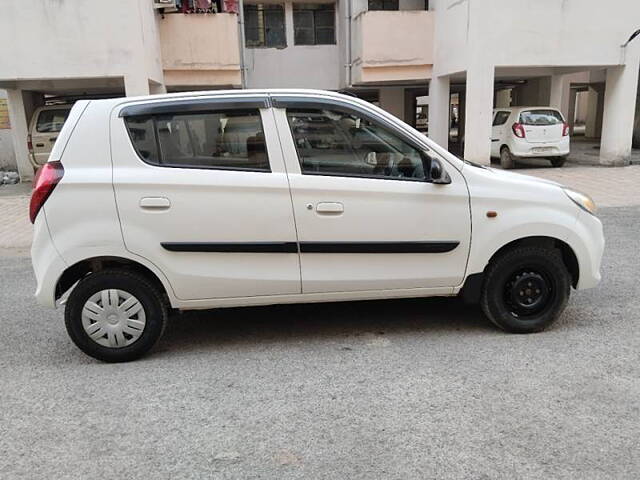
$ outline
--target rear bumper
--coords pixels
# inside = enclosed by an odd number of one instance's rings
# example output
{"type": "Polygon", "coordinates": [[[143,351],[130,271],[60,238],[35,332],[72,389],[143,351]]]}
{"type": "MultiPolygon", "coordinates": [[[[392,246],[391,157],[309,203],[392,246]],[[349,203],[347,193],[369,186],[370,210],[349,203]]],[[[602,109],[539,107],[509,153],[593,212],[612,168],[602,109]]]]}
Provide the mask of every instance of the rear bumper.
{"type": "Polygon", "coordinates": [[[544,157],[565,156],[570,153],[570,141],[568,135],[558,142],[548,143],[531,143],[523,139],[517,139],[510,148],[513,155],[520,157],[544,157]]]}
{"type": "Polygon", "coordinates": [[[32,264],[37,283],[35,295],[37,303],[47,307],[55,308],[55,290],[57,282],[61,275],[67,267],[65,263],[58,253],[53,244],[47,225],[43,208],[36,218],[34,229],[33,241],[31,251],[32,264]]]}

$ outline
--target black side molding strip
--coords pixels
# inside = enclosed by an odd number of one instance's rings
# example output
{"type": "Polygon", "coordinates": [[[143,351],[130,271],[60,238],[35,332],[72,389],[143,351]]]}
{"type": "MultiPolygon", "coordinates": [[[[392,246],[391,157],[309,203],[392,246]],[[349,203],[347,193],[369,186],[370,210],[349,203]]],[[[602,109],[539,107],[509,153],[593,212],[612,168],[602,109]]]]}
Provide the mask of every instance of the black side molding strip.
{"type": "Polygon", "coordinates": [[[454,250],[460,243],[456,241],[428,241],[424,242],[300,242],[300,249],[301,253],[445,253],[454,250]]]}
{"type": "MultiPolygon", "coordinates": [[[[428,241],[424,242],[300,242],[300,253],[353,253],[374,254],[397,253],[444,253],[452,251],[460,244],[456,241],[428,241]]],[[[298,244],[294,242],[232,242],[228,243],[212,242],[164,242],[160,245],[168,251],[181,252],[215,252],[238,253],[298,253],[298,244]]]]}
{"type": "Polygon", "coordinates": [[[237,253],[298,253],[298,247],[296,242],[234,242],[230,243],[210,242],[164,242],[160,245],[167,250],[177,252],[214,252],[237,253]]]}
{"type": "Polygon", "coordinates": [[[158,114],[173,114],[216,111],[228,109],[242,109],[267,108],[271,105],[268,96],[238,96],[233,97],[182,99],[178,99],[169,101],[151,102],[126,106],[120,110],[119,117],[136,116],[158,114]]]}

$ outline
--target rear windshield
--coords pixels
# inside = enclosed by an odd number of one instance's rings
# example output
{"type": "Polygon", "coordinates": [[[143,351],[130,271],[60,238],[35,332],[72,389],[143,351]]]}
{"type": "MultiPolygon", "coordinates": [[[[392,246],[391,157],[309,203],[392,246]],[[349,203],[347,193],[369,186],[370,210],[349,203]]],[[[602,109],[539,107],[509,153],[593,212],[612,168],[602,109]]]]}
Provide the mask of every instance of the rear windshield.
{"type": "Polygon", "coordinates": [[[52,109],[50,110],[42,110],[39,115],[36,126],[36,131],[40,133],[55,133],[60,132],[69,114],[70,110],[68,109],[52,109]]]}
{"type": "Polygon", "coordinates": [[[520,117],[520,123],[526,125],[554,125],[563,123],[563,119],[559,111],[553,110],[530,110],[521,112],[520,117]]]}

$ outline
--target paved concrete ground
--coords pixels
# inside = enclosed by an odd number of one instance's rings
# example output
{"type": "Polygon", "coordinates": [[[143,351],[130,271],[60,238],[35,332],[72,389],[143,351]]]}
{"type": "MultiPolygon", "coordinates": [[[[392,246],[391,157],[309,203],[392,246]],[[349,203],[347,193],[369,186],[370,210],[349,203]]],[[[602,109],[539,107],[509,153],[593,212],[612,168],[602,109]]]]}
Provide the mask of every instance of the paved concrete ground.
{"type": "Polygon", "coordinates": [[[549,479],[638,478],[640,467],[640,290],[637,242],[640,207],[602,210],[608,244],[603,267],[604,283],[597,289],[574,294],[562,319],[548,332],[525,336],[504,334],[487,323],[478,310],[451,299],[414,300],[238,309],[196,313],[173,318],[164,338],[152,355],[131,364],[107,365],[91,360],[73,346],[65,333],[61,312],[38,308],[31,298],[34,282],[27,257],[0,257],[2,321],[0,327],[0,476],[3,480],[103,478],[329,479],[549,479]]]}

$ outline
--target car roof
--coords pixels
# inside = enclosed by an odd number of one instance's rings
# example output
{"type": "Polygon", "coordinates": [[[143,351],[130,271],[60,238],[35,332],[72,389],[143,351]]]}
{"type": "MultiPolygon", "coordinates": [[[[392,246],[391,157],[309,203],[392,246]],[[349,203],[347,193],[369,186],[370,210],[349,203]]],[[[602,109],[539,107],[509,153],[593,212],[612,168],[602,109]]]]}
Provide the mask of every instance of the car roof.
{"type": "Polygon", "coordinates": [[[558,108],[550,106],[519,106],[517,107],[496,107],[492,110],[495,112],[499,111],[518,112],[533,110],[549,110],[560,111],[558,108]]]}

